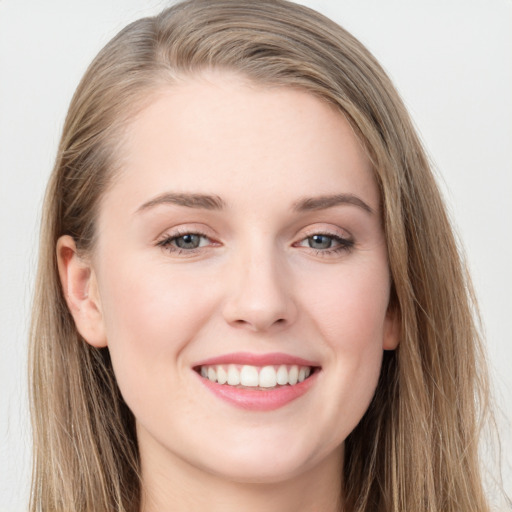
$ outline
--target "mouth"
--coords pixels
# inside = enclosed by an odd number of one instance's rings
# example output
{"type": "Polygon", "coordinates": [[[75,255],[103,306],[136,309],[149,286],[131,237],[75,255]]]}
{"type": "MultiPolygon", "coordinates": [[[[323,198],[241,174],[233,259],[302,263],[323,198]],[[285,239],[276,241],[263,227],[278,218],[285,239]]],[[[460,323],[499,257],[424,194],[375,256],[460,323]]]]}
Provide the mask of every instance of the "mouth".
{"type": "Polygon", "coordinates": [[[285,364],[258,366],[254,365],[224,364],[203,364],[193,369],[205,379],[208,379],[210,382],[237,388],[238,389],[267,390],[298,385],[311,377],[319,368],[314,366],[299,365],[295,364],[289,365],[285,364]]]}
{"type": "Polygon", "coordinates": [[[315,385],[321,370],[321,366],[314,362],[286,354],[275,353],[266,354],[235,353],[217,357],[200,362],[192,368],[205,388],[222,400],[233,406],[247,410],[260,411],[269,411],[281,408],[306,394],[315,385]]]}

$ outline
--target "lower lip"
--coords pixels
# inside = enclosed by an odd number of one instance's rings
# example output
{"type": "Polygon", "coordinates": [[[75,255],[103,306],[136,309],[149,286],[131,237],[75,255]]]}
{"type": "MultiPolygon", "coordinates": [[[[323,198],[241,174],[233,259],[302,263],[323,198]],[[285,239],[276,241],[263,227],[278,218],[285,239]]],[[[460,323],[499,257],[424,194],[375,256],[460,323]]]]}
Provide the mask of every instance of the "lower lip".
{"type": "Polygon", "coordinates": [[[312,375],[300,383],[292,386],[288,385],[266,390],[234,387],[226,384],[219,384],[211,381],[198,375],[198,376],[205,387],[214,394],[225,401],[241,409],[256,411],[269,411],[278,409],[284,406],[302,396],[309,390],[316,380],[318,373],[316,370],[312,375]]]}

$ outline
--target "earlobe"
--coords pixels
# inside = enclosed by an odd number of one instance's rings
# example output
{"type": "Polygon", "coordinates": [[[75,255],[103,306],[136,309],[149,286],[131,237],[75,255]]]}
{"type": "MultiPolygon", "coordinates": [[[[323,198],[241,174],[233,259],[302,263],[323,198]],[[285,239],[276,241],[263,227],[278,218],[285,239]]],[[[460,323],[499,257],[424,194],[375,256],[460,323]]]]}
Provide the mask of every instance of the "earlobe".
{"type": "Polygon", "coordinates": [[[400,313],[398,307],[393,305],[390,305],[386,314],[384,329],[383,344],[383,350],[394,350],[398,347],[400,338],[401,330],[401,326],[400,313]]]}
{"type": "Polygon", "coordinates": [[[70,236],[64,235],[58,239],[56,250],[60,280],[65,298],[69,309],[73,317],[78,331],[88,344],[98,348],[105,347],[107,343],[95,272],[89,263],[83,260],[78,254],[74,239],[70,236]]]}

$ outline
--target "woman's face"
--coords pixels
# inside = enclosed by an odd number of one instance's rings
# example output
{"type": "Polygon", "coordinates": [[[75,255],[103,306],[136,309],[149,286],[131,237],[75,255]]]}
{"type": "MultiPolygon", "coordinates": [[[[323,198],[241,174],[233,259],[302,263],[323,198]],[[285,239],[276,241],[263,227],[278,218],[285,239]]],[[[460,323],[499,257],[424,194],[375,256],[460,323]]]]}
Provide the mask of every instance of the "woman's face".
{"type": "Polygon", "coordinates": [[[129,125],[122,149],[123,169],[102,201],[98,223],[98,241],[92,261],[90,296],[100,312],[97,329],[104,333],[122,395],[135,415],[143,468],[173,466],[205,472],[238,481],[278,481],[324,467],[340,467],[344,440],[363,416],[375,391],[383,350],[396,348],[397,323],[388,309],[390,281],[377,189],[368,159],[345,118],[312,95],[291,88],[255,86],[232,75],[209,74],[163,90],[129,125]]]}

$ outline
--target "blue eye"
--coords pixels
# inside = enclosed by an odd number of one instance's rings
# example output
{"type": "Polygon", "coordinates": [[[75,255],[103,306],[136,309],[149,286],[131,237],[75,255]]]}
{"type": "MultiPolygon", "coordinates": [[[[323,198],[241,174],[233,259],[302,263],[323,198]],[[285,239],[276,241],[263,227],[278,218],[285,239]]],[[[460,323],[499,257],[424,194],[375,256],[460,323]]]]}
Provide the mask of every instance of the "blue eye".
{"type": "Polygon", "coordinates": [[[173,241],[176,246],[181,249],[195,249],[199,247],[201,243],[202,236],[200,235],[190,233],[174,238],[173,241]]]}
{"type": "Polygon", "coordinates": [[[326,235],[321,234],[317,234],[307,238],[308,244],[310,248],[317,249],[328,249],[332,248],[332,247],[335,242],[334,237],[326,235]]]}
{"type": "Polygon", "coordinates": [[[174,236],[167,236],[156,244],[172,252],[176,251],[177,252],[183,251],[184,252],[192,252],[202,247],[208,246],[211,242],[208,237],[199,233],[194,233],[190,232],[188,233],[178,234],[174,236]]]}
{"type": "Polygon", "coordinates": [[[344,251],[348,251],[354,247],[354,241],[349,239],[344,238],[337,235],[324,233],[316,233],[300,241],[296,246],[313,249],[317,254],[327,255],[344,251]]]}

